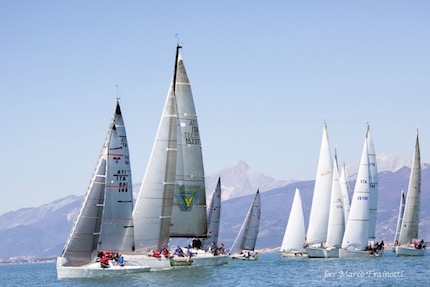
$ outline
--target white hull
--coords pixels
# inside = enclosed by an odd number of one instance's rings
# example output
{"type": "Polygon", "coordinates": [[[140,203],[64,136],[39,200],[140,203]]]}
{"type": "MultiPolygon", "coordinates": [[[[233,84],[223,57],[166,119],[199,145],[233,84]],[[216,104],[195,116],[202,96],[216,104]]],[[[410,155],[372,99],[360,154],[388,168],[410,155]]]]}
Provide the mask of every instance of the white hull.
{"type": "Polygon", "coordinates": [[[144,272],[150,271],[150,267],[146,266],[142,266],[132,262],[126,262],[124,266],[116,266],[111,263],[109,268],[102,268],[99,262],[90,263],[85,265],[79,266],[63,266],[64,258],[60,257],[57,260],[57,275],[58,279],[81,278],[90,278],[106,276],[115,276],[133,273],[144,272]]]}
{"type": "Polygon", "coordinates": [[[325,254],[326,258],[339,258],[339,249],[337,248],[333,248],[331,249],[327,249],[325,250],[325,254]]]}
{"type": "Polygon", "coordinates": [[[127,260],[135,262],[140,265],[147,266],[149,266],[151,271],[172,269],[171,263],[169,259],[164,257],[160,258],[156,258],[151,256],[140,254],[123,254],[124,259],[127,260]]]}
{"type": "Polygon", "coordinates": [[[281,251],[281,254],[283,258],[300,258],[307,257],[307,255],[306,251],[281,251]]]}
{"type": "Polygon", "coordinates": [[[396,256],[424,256],[426,252],[426,250],[424,249],[417,249],[413,247],[406,247],[396,246],[395,249],[396,256]]]}
{"type": "Polygon", "coordinates": [[[351,250],[339,249],[339,258],[369,258],[382,256],[383,252],[381,252],[378,254],[372,254],[368,251],[355,250],[351,250]]]}
{"type": "Polygon", "coordinates": [[[191,258],[185,257],[174,256],[170,259],[172,268],[190,267],[209,266],[216,266],[228,264],[230,258],[226,255],[214,255],[209,252],[205,252],[202,250],[198,250],[191,258]]]}
{"type": "Polygon", "coordinates": [[[306,252],[309,258],[326,258],[326,254],[325,249],[321,248],[308,247],[307,249],[306,247],[306,252]]]}

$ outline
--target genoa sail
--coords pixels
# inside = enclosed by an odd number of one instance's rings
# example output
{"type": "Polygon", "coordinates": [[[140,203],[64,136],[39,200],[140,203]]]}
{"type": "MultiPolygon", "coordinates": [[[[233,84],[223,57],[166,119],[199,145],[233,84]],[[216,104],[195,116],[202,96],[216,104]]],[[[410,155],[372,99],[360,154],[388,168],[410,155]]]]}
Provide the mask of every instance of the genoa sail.
{"type": "Polygon", "coordinates": [[[333,173],[330,210],[328,224],[326,247],[331,248],[335,247],[338,248],[341,246],[343,236],[345,227],[344,220],[344,215],[342,201],[341,187],[339,178],[339,174],[337,160],[337,156],[336,154],[333,163],[333,173]]]}
{"type": "Polygon", "coordinates": [[[170,232],[173,192],[175,185],[176,163],[176,154],[177,148],[176,111],[174,97],[173,85],[171,84],[167,97],[152,150],[133,213],[135,228],[135,248],[137,252],[141,252],[147,249],[154,249],[159,250],[163,246],[167,246],[169,241],[170,232]]]}
{"type": "Polygon", "coordinates": [[[394,244],[397,244],[399,239],[400,231],[403,219],[405,206],[405,197],[403,189],[402,188],[401,195],[399,209],[398,219],[397,221],[395,234],[394,239],[394,244]]]}

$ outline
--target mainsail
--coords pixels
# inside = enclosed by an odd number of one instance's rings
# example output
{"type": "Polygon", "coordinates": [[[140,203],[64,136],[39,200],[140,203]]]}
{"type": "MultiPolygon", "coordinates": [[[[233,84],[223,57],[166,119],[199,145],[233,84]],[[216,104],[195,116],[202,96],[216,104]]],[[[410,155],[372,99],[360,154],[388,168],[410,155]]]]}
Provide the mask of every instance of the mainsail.
{"type": "Polygon", "coordinates": [[[413,239],[418,237],[419,218],[420,208],[421,186],[421,167],[420,152],[418,135],[417,133],[416,141],[414,157],[412,163],[411,171],[405,207],[404,214],[399,237],[399,246],[409,246],[413,239]]]}
{"type": "Polygon", "coordinates": [[[302,202],[299,189],[300,188],[296,187],[295,193],[292,205],[290,212],[286,229],[284,235],[281,247],[281,251],[291,252],[304,252],[305,234],[305,226],[302,202]]]}
{"type": "Polygon", "coordinates": [[[207,249],[213,241],[218,247],[218,239],[220,223],[221,207],[221,182],[219,177],[216,188],[214,192],[209,206],[208,215],[208,233],[207,237],[203,241],[203,249],[207,249]]]}
{"type": "Polygon", "coordinates": [[[175,185],[171,218],[170,237],[191,237],[198,236],[205,237],[207,234],[207,224],[206,201],[204,172],[201,143],[196,113],[190,84],[181,55],[179,53],[180,46],[178,46],[177,53],[176,72],[174,78],[174,83],[175,87],[174,92],[177,115],[177,153],[175,185]]]}
{"type": "Polygon", "coordinates": [[[259,230],[261,215],[261,202],[259,190],[257,190],[256,194],[250,208],[239,232],[230,250],[230,254],[237,254],[244,250],[254,250],[259,230]]]}
{"type": "Polygon", "coordinates": [[[344,216],[342,201],[341,187],[339,179],[339,175],[337,159],[337,155],[335,153],[335,158],[333,162],[333,174],[330,205],[330,210],[329,215],[327,236],[326,247],[340,247],[341,245],[345,229],[344,216]]]}
{"type": "Polygon", "coordinates": [[[369,222],[369,168],[368,149],[367,136],[366,138],[362,153],[353,196],[349,215],[342,243],[342,249],[351,250],[365,250],[368,242],[369,222]]]}
{"type": "Polygon", "coordinates": [[[61,256],[67,259],[65,266],[79,266],[91,262],[91,257],[95,250],[125,252],[132,250],[133,242],[132,199],[130,163],[126,134],[119,103],[116,101],[115,111],[93,175],[74,224],[61,256]]]}
{"type": "Polygon", "coordinates": [[[328,138],[326,122],[324,125],[323,134],[321,144],[314,190],[307,234],[307,244],[321,244],[326,242],[327,236],[328,221],[330,204],[330,199],[332,180],[332,169],[333,167],[328,138]]]}
{"type": "Polygon", "coordinates": [[[368,237],[369,235],[369,240],[373,241],[375,238],[376,223],[377,215],[378,190],[378,178],[377,167],[376,156],[373,139],[372,139],[370,131],[370,127],[368,126],[367,134],[366,138],[367,138],[368,149],[369,167],[369,232],[368,237]]]}

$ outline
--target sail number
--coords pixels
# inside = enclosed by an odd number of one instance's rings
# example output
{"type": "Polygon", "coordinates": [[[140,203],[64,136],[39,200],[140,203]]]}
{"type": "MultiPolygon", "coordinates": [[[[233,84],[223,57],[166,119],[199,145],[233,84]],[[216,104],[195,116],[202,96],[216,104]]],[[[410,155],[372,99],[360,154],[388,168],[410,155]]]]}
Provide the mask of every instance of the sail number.
{"type": "Polygon", "coordinates": [[[368,196],[357,196],[357,200],[368,200],[368,196]]]}
{"type": "Polygon", "coordinates": [[[330,174],[330,172],[331,171],[327,170],[320,173],[321,176],[326,176],[330,174]]]}
{"type": "Polygon", "coordinates": [[[191,132],[184,132],[185,141],[187,145],[200,145],[199,131],[197,125],[196,121],[192,120],[190,125],[192,129],[191,132]]]}
{"type": "Polygon", "coordinates": [[[119,170],[118,169],[117,174],[113,175],[116,176],[116,180],[119,181],[118,184],[118,192],[128,192],[128,187],[127,176],[128,178],[127,170],[119,170]]]}

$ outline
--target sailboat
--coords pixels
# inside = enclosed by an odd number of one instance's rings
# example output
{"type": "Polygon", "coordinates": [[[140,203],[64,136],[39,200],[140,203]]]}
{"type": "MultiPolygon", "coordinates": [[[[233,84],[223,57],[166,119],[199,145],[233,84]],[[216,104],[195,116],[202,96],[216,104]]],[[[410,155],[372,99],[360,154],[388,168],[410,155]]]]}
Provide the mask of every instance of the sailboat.
{"type": "Polygon", "coordinates": [[[324,125],[323,134],[321,144],[314,190],[307,234],[306,243],[306,251],[309,258],[325,258],[325,249],[324,244],[327,238],[328,221],[330,205],[330,198],[332,182],[332,171],[333,165],[330,150],[327,131],[327,125],[325,122],[324,125]]]}
{"type": "Polygon", "coordinates": [[[305,225],[304,216],[301,197],[300,192],[298,187],[296,187],[295,193],[286,228],[281,246],[281,254],[283,258],[290,257],[300,257],[307,256],[306,251],[304,247],[305,241],[305,225]]]}
{"type": "MultiPolygon", "coordinates": [[[[403,189],[402,188],[401,194],[400,201],[398,218],[396,226],[396,229],[393,242],[394,242],[394,246],[397,246],[398,244],[399,237],[400,233],[400,229],[402,224],[404,214],[405,204],[405,197],[403,189]]],[[[395,252],[395,249],[392,250],[395,252]]]]}
{"type": "Polygon", "coordinates": [[[339,251],[339,258],[367,258],[371,255],[377,255],[377,253],[372,250],[367,250],[369,234],[370,182],[369,175],[370,171],[369,166],[369,127],[368,127],[362,153],[354,191],[350,210],[341,248],[339,251]]]}
{"type": "Polygon", "coordinates": [[[350,201],[349,190],[348,177],[345,163],[343,163],[341,172],[340,177],[341,190],[342,198],[342,203],[344,214],[344,223],[346,227],[346,225],[350,209],[350,201]]]}
{"type": "Polygon", "coordinates": [[[203,250],[193,250],[192,259],[175,256],[171,258],[151,258],[152,252],[168,246],[170,238],[186,238],[198,236],[204,239],[207,235],[207,225],[206,202],[204,172],[200,136],[190,83],[179,51],[182,47],[178,45],[176,51],[175,64],[173,80],[170,86],[156,138],[146,172],[133,214],[135,222],[135,235],[136,249],[131,258],[138,258],[140,262],[150,265],[152,269],[166,269],[172,266],[202,266],[228,264],[228,256],[215,256],[211,253],[203,250]]]}
{"type": "Polygon", "coordinates": [[[256,194],[248,212],[243,223],[239,232],[230,250],[229,254],[233,259],[250,260],[256,260],[258,257],[258,253],[252,254],[254,252],[260,224],[261,216],[261,202],[259,190],[257,190],[256,194]]]}
{"type": "Polygon", "coordinates": [[[210,201],[208,212],[208,226],[207,228],[208,232],[207,237],[203,239],[202,245],[204,250],[208,250],[213,242],[218,247],[218,240],[220,224],[221,206],[221,180],[219,177],[216,188],[212,196],[211,203],[210,201]]]}
{"type": "Polygon", "coordinates": [[[324,254],[326,258],[339,258],[339,249],[341,245],[344,232],[345,228],[344,213],[343,208],[341,187],[340,183],[338,167],[337,160],[337,155],[335,152],[335,158],[333,162],[333,175],[332,182],[331,199],[328,224],[326,247],[324,254]]]}
{"type": "Polygon", "coordinates": [[[418,237],[419,220],[421,189],[421,167],[420,152],[418,135],[417,133],[414,157],[412,163],[411,172],[403,218],[398,241],[399,245],[395,247],[396,256],[421,256],[425,255],[425,250],[423,245],[423,241],[417,246],[411,242],[418,237]]]}
{"type": "Polygon", "coordinates": [[[58,279],[91,277],[148,271],[150,268],[131,261],[126,260],[124,266],[117,266],[110,260],[108,268],[102,268],[101,263],[96,261],[98,252],[110,252],[121,253],[131,251],[134,245],[132,212],[133,206],[132,187],[129,152],[124,124],[119,103],[117,98],[115,111],[94,172],[76,219],[62,253],[57,259],[57,273],[58,279]]]}

